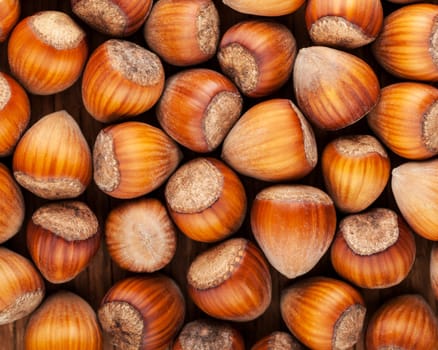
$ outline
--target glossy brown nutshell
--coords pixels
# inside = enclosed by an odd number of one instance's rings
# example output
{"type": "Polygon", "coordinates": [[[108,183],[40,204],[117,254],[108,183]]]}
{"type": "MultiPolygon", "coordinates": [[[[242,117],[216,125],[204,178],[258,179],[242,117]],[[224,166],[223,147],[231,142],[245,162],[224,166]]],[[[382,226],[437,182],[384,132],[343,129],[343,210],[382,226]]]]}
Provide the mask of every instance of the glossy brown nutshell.
{"type": "Polygon", "coordinates": [[[308,0],[305,12],[305,22],[311,38],[313,42],[317,45],[335,46],[350,49],[361,47],[366,45],[375,40],[381,29],[383,21],[383,8],[380,0],[337,0],[333,1],[317,0],[308,0]]]}
{"type": "Polygon", "coordinates": [[[0,42],[5,42],[8,37],[10,32],[13,28],[19,19],[21,12],[21,5],[20,0],[6,0],[1,2],[0,28],[0,42]]]}
{"type": "Polygon", "coordinates": [[[0,293],[2,297],[0,301],[0,325],[8,324],[25,317],[29,315],[39,306],[45,295],[45,285],[41,276],[29,260],[21,255],[5,247],[0,247],[0,273],[2,277],[2,282],[0,285],[0,293]]]}
{"type": "Polygon", "coordinates": [[[293,82],[296,99],[299,107],[307,118],[318,128],[331,131],[342,129],[355,123],[365,116],[378,102],[380,86],[377,76],[369,64],[361,58],[341,50],[322,46],[312,46],[299,49],[295,62],[293,74],[293,82]]]}
{"type": "Polygon", "coordinates": [[[257,194],[253,202],[250,215],[251,227],[255,238],[271,265],[288,278],[295,278],[309,272],[318,262],[329,248],[335,233],[336,225],[336,213],[333,202],[329,196],[320,189],[304,185],[276,185],[265,188],[257,194]]]}
{"type": "Polygon", "coordinates": [[[432,159],[423,161],[410,161],[403,163],[392,170],[391,188],[398,208],[406,221],[414,232],[427,239],[437,241],[438,239],[438,218],[436,214],[438,207],[437,179],[436,174],[438,170],[438,159],[432,159]]]}
{"type": "Polygon", "coordinates": [[[220,35],[220,21],[218,12],[214,2],[210,0],[160,0],[155,2],[144,26],[144,37],[148,46],[166,62],[176,66],[188,66],[198,64],[205,62],[214,56],[216,52],[220,35]]]}
{"type": "Polygon", "coordinates": [[[101,122],[106,123],[137,116],[153,107],[160,97],[164,87],[164,70],[160,59],[156,54],[132,42],[122,40],[110,39],[98,46],[91,55],[86,65],[82,79],[82,100],[86,109],[92,117],[101,122]]]}
{"type": "Polygon", "coordinates": [[[98,318],[103,329],[108,335],[115,346],[121,348],[134,349],[148,349],[155,350],[167,348],[182,326],[185,315],[185,302],[179,286],[170,278],[163,275],[154,274],[150,275],[128,277],[119,281],[109,289],[102,301],[98,311],[98,318]]]}
{"type": "Polygon", "coordinates": [[[381,306],[372,316],[369,322],[366,332],[366,347],[368,350],[389,349],[434,349],[438,343],[438,324],[436,316],[427,302],[420,294],[404,294],[389,300],[381,306]]]}
{"type": "Polygon", "coordinates": [[[77,197],[83,193],[91,181],[92,167],[91,150],[76,120],[65,109],[48,114],[40,119],[28,129],[18,143],[13,155],[12,169],[15,178],[20,185],[39,197],[47,199],[65,199],[77,197]]]}
{"type": "Polygon", "coordinates": [[[438,31],[436,23],[436,19],[438,14],[438,5],[422,3],[404,6],[392,12],[384,19],[382,31],[372,46],[375,57],[382,67],[392,74],[400,78],[423,81],[438,81],[438,31]]]}
{"type": "Polygon", "coordinates": [[[291,75],[297,49],[295,37],[285,25],[271,21],[256,19],[239,22],[227,30],[223,35],[220,42],[217,57],[222,71],[233,80],[243,94],[250,97],[261,97],[270,95],[284,85],[291,75]]]}
{"type": "Polygon", "coordinates": [[[26,233],[26,239],[28,250],[34,262],[44,277],[52,283],[63,283],[73,279],[88,266],[100,246],[101,232],[97,217],[85,203],[78,201],[53,202],[42,206],[35,211],[28,223],[26,233]]]}
{"type": "Polygon", "coordinates": [[[374,137],[370,135],[347,135],[338,137],[327,144],[323,151],[321,159],[321,165],[323,178],[327,191],[333,200],[337,208],[342,211],[348,213],[359,212],[369,207],[381,194],[385,188],[390,177],[391,166],[389,157],[383,145],[374,137]]]}
{"type": "Polygon", "coordinates": [[[272,294],[272,282],[268,265],[259,248],[251,242],[243,238],[233,238],[216,245],[198,255],[191,263],[187,275],[187,284],[189,296],[199,308],[212,317],[224,320],[241,322],[253,320],[262,315],[266,310],[271,302],[272,294]]]}
{"type": "Polygon", "coordinates": [[[368,114],[367,119],[368,124],[375,134],[391,151],[404,158],[416,160],[428,159],[438,154],[438,89],[431,85],[423,83],[413,82],[401,82],[388,85],[381,90],[381,95],[378,103],[372,111],[368,114]]]}
{"type": "Polygon", "coordinates": [[[220,160],[213,158],[205,158],[201,157],[192,160],[184,164],[174,172],[165,185],[165,197],[170,215],[175,223],[184,234],[194,240],[202,242],[213,242],[221,240],[235,233],[242,225],[246,212],[247,200],[244,186],[236,173],[220,160]]]}
{"type": "Polygon", "coordinates": [[[0,243],[5,242],[18,233],[23,223],[25,214],[25,204],[22,192],[9,170],[4,164],[0,163],[0,198],[3,198],[0,202],[0,243]]]}
{"type": "Polygon", "coordinates": [[[109,126],[101,130],[97,136],[93,149],[94,180],[100,190],[115,198],[132,199],[149,193],[163,184],[178,165],[182,157],[182,153],[176,143],[160,129],[146,123],[135,121],[128,121],[109,126]]]}
{"type": "Polygon", "coordinates": [[[287,15],[292,13],[298,10],[305,2],[305,0],[268,0],[263,2],[263,6],[261,6],[259,2],[254,0],[224,0],[223,3],[228,6],[234,10],[244,14],[248,14],[260,16],[266,16],[271,17],[287,15]]]}
{"type": "Polygon", "coordinates": [[[257,179],[270,182],[300,179],[310,173],[316,165],[318,156],[316,140],[312,127],[300,111],[290,99],[269,99],[253,106],[242,115],[230,131],[224,141],[221,156],[223,160],[239,173],[257,179]]]}
{"type": "Polygon", "coordinates": [[[388,288],[398,284],[406,278],[414,263],[416,255],[416,244],[413,234],[402,218],[390,209],[380,208],[374,208],[357,214],[345,216],[341,221],[331,248],[331,259],[333,266],[339,275],[360,287],[372,289],[379,288],[388,288]]]}
{"type": "Polygon", "coordinates": [[[8,44],[8,61],[12,73],[27,90],[33,94],[42,95],[49,95],[63,91],[72,86],[79,78],[86,61],[88,53],[88,47],[85,31],[78,26],[68,14],[60,11],[41,11],[23,19],[18,23],[11,33],[8,44]]]}
{"type": "Polygon", "coordinates": [[[30,318],[26,328],[24,338],[26,350],[41,349],[60,349],[71,350],[75,349],[88,350],[99,350],[103,349],[103,340],[99,324],[95,312],[87,302],[76,294],[66,291],[58,291],[47,298],[38,309],[30,318]]]}
{"type": "Polygon", "coordinates": [[[12,154],[16,145],[24,132],[29,123],[31,114],[29,97],[26,92],[17,81],[7,74],[5,73],[0,73],[0,157],[8,156],[12,154]]]}
{"type": "Polygon", "coordinates": [[[210,152],[218,148],[231,128],[240,116],[242,108],[243,100],[236,86],[222,74],[211,69],[195,68],[181,71],[168,78],[162,95],[156,109],[157,117],[162,128],[177,142],[193,151],[201,153],[210,152]]]}
{"type": "Polygon", "coordinates": [[[363,328],[366,310],[363,298],[358,291],[345,282],[331,278],[318,276],[305,279],[295,283],[283,290],[280,303],[281,314],[288,328],[297,339],[310,348],[323,350],[338,349],[348,349],[354,346],[359,339],[363,328]]]}

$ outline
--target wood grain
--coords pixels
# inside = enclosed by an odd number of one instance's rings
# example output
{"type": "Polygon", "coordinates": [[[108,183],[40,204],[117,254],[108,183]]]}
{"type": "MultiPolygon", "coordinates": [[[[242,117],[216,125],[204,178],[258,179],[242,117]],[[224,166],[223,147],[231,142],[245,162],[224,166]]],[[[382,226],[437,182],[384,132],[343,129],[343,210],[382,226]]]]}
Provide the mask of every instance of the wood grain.
{"type": "MultiPolygon", "coordinates": [[[[88,301],[93,308],[97,309],[107,290],[117,281],[132,274],[119,268],[111,259],[103,243],[89,267],[71,282],[59,285],[46,283],[48,295],[60,289],[72,291],[88,301]]],[[[418,293],[424,296],[436,313],[436,303],[430,286],[429,275],[429,260],[431,243],[416,235],[417,251],[417,258],[412,270],[407,279],[397,286],[382,290],[360,290],[366,300],[369,316],[383,302],[394,296],[406,293],[418,293]]],[[[96,121],[87,113],[82,104],[80,81],[64,92],[49,96],[40,96],[30,95],[31,107],[31,125],[46,114],[62,109],[66,110],[79,122],[88,143],[92,147],[97,134],[104,125],[96,121]]],[[[285,278],[271,268],[273,284],[273,300],[267,311],[255,321],[233,324],[243,335],[248,349],[258,340],[272,331],[280,330],[288,331],[279,313],[279,296],[282,289],[294,282],[285,278]]],[[[179,232],[176,256],[162,271],[176,280],[186,297],[187,309],[186,322],[205,316],[187,297],[187,290],[185,286],[186,272],[190,263],[198,253],[206,249],[209,245],[192,241],[179,232]]],[[[42,10],[58,10],[66,12],[78,21],[87,32],[90,52],[109,37],[93,31],[72,14],[69,1],[37,0],[35,1],[23,1],[22,18],[42,10]]],[[[92,183],[84,194],[78,199],[84,200],[95,213],[103,226],[108,211],[121,201],[104,194],[92,183]]],[[[0,350],[23,350],[23,336],[28,317],[11,324],[0,326],[0,350]]],[[[304,6],[293,14],[276,18],[291,29],[297,41],[298,48],[311,45],[304,23],[304,6]]],[[[328,141],[343,134],[354,133],[370,133],[366,121],[362,120],[352,126],[337,132],[331,133],[316,131],[319,153],[328,141]]],[[[234,12],[217,0],[215,3],[221,15],[221,33],[235,23],[253,17],[234,12]]],[[[396,80],[382,71],[374,60],[368,46],[352,52],[366,59],[376,71],[383,86],[396,80]]],[[[4,245],[28,257],[29,257],[25,243],[24,225],[20,232],[4,245]]],[[[242,176],[250,205],[256,193],[269,184],[242,176]]],[[[326,254],[314,269],[304,277],[317,275],[336,276],[326,254]]],[[[26,205],[26,223],[34,210],[46,202],[24,190],[26,205]]],[[[319,164],[314,171],[298,182],[324,188],[319,164]]],[[[384,192],[373,205],[397,209],[388,185],[384,192]]],[[[0,45],[0,70],[8,73],[7,42],[0,45]]],[[[291,79],[274,95],[294,100],[291,79]]],[[[236,235],[253,240],[248,215],[242,227],[236,235]]],[[[134,119],[152,124],[158,125],[153,109],[134,119]]],[[[146,46],[140,31],[127,39],[146,46]]],[[[160,188],[147,196],[164,200],[163,188],[160,188]]],[[[216,58],[200,66],[219,70],[216,58]]],[[[245,99],[244,111],[262,99],[245,99]]],[[[389,13],[398,6],[382,0],[385,6],[385,13],[389,13]]],[[[178,68],[165,64],[166,77],[176,72],[178,68]]],[[[198,155],[185,150],[184,161],[188,161],[198,155]]],[[[391,153],[391,162],[393,167],[403,161],[391,153]]],[[[11,163],[11,156],[0,160],[9,167],[11,163]]],[[[105,349],[112,349],[108,339],[105,339],[105,349]]],[[[366,349],[361,340],[355,349],[366,349]]],[[[217,150],[211,156],[220,156],[217,150]]]]}

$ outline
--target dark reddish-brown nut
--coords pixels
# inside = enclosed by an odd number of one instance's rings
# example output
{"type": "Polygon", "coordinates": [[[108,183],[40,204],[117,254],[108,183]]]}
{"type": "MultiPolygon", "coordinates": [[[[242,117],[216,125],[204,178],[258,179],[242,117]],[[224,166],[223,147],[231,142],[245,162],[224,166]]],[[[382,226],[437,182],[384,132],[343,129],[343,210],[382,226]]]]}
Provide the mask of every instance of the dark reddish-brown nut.
{"type": "Polygon", "coordinates": [[[379,101],[375,107],[367,116],[367,121],[370,127],[377,137],[393,152],[402,157],[410,159],[425,159],[430,158],[438,154],[438,89],[431,85],[423,83],[411,82],[402,82],[389,85],[382,88],[379,101]]]}
{"type": "Polygon", "coordinates": [[[12,77],[5,73],[0,73],[0,157],[8,156],[12,154],[15,147],[29,123],[31,114],[30,107],[30,102],[26,92],[12,77]]]}
{"type": "Polygon", "coordinates": [[[8,324],[25,317],[32,313],[39,305],[43,299],[45,294],[45,286],[42,278],[38,271],[28,259],[17,253],[5,247],[0,247],[0,273],[2,280],[0,284],[0,325],[8,324]]]}
{"type": "Polygon", "coordinates": [[[20,16],[21,12],[21,7],[20,0],[3,0],[0,5],[0,42],[5,42],[8,37],[10,32],[13,28],[17,22],[20,16]]]}
{"type": "Polygon", "coordinates": [[[168,78],[162,95],[156,109],[157,117],[162,128],[177,142],[193,151],[202,153],[211,152],[219,146],[231,128],[240,116],[242,108],[242,98],[236,86],[227,78],[221,74],[211,69],[197,68],[182,71],[168,78]]]}
{"type": "Polygon", "coordinates": [[[213,319],[197,319],[186,324],[183,328],[173,344],[172,350],[245,350],[244,340],[241,334],[234,328],[230,325],[213,319]]]}
{"type": "Polygon", "coordinates": [[[170,215],[175,223],[184,234],[194,240],[204,242],[213,242],[221,240],[233,234],[241,227],[246,213],[247,201],[245,189],[237,174],[221,161],[212,157],[208,158],[196,158],[179,167],[169,179],[165,188],[165,196],[170,215]]]}
{"type": "Polygon", "coordinates": [[[411,80],[430,81],[438,81],[438,27],[436,23],[436,19],[438,15],[438,5],[422,3],[404,6],[394,11],[385,17],[381,33],[372,45],[372,49],[375,57],[382,67],[390,73],[398,77],[411,80]]]}
{"type": "Polygon", "coordinates": [[[401,217],[392,210],[383,208],[375,208],[358,214],[346,216],[341,220],[338,231],[331,247],[331,260],[334,268],[338,274],[352,283],[362,288],[375,289],[380,288],[387,288],[397,285],[407,277],[414,263],[416,254],[416,247],[414,235],[401,217]]]}
{"type": "Polygon", "coordinates": [[[91,116],[97,120],[105,123],[136,116],[152,108],[161,96],[164,86],[165,79],[163,66],[158,56],[154,53],[134,43],[124,40],[110,39],[98,46],[89,59],[85,67],[82,80],[82,100],[86,109],[91,116]]]}
{"type": "Polygon", "coordinates": [[[295,180],[303,177],[310,173],[316,165],[318,156],[316,140],[312,127],[292,101],[287,99],[272,99],[258,103],[245,112],[239,119],[227,135],[223,144],[221,158],[234,169],[241,174],[265,181],[276,181],[295,180]]]}
{"type": "Polygon", "coordinates": [[[308,272],[316,265],[329,248],[336,230],[336,211],[332,200],[327,194],[317,188],[304,185],[275,185],[264,189],[257,194],[253,202],[250,215],[250,220],[252,231],[256,240],[266,257],[273,267],[288,278],[295,278],[308,272]]]}
{"type": "Polygon", "coordinates": [[[128,277],[119,281],[109,289],[104,297],[98,310],[98,317],[104,332],[108,334],[112,344],[121,349],[140,349],[161,350],[168,349],[171,342],[178,333],[183,324],[185,316],[185,302],[179,286],[170,278],[163,275],[154,274],[150,275],[128,277]]]}
{"type": "Polygon", "coordinates": [[[366,45],[375,40],[381,29],[384,17],[382,5],[380,0],[337,0],[333,1],[319,0],[309,0],[306,5],[305,16],[306,25],[312,40],[315,44],[320,45],[334,46],[351,49],[360,47],[366,45]]]}
{"type": "Polygon", "coordinates": [[[229,28],[223,35],[218,50],[217,57],[222,71],[234,81],[244,95],[251,97],[261,97],[266,96],[276,91],[285,84],[291,75],[297,50],[295,38],[289,29],[283,24],[276,22],[256,19],[240,22],[229,28]]]}
{"type": "Polygon", "coordinates": [[[365,337],[367,350],[396,349],[434,349],[438,343],[438,323],[435,314],[423,296],[416,294],[404,294],[389,300],[382,305],[373,315],[368,324],[365,337]]]}
{"type": "Polygon", "coordinates": [[[389,157],[384,148],[376,138],[370,135],[345,135],[337,138],[327,144],[323,151],[321,159],[321,166],[323,178],[328,192],[335,204],[341,211],[349,213],[360,212],[368,207],[380,196],[388,182],[390,176],[391,166],[389,157]]]}
{"type": "Polygon", "coordinates": [[[97,217],[85,203],[77,201],[65,201],[43,205],[34,212],[27,225],[26,238],[27,247],[32,259],[45,279],[53,283],[64,283],[73,279],[87,267],[96,253],[100,246],[101,234],[97,217]]]}
{"type": "Polygon", "coordinates": [[[41,11],[23,19],[18,23],[11,33],[8,44],[8,59],[10,68],[13,75],[30,93],[40,95],[51,95],[65,90],[73,85],[79,78],[86,61],[88,53],[88,46],[86,40],[86,34],[66,13],[58,11],[41,11]]]}
{"type": "Polygon", "coordinates": [[[351,349],[358,341],[363,329],[366,310],[363,298],[357,290],[345,282],[332,278],[318,276],[305,279],[295,283],[282,291],[280,302],[281,315],[288,328],[296,338],[311,349],[325,350],[340,349],[351,349]]]}
{"type": "Polygon", "coordinates": [[[125,270],[137,272],[154,272],[159,270],[166,266],[171,260],[175,253],[177,245],[177,233],[164,205],[158,199],[152,198],[142,198],[142,199],[124,202],[111,210],[106,218],[105,227],[105,242],[112,259],[125,270]]]}
{"type": "Polygon", "coordinates": [[[127,199],[138,197],[149,193],[162,185],[176,168],[182,158],[182,154],[175,142],[166,134],[162,130],[145,123],[136,121],[128,121],[106,127],[100,131],[96,138],[93,150],[94,176],[94,181],[101,190],[112,197],[127,199]]]}
{"type": "Polygon", "coordinates": [[[272,282],[268,264],[259,248],[251,242],[243,238],[234,238],[225,241],[199,254],[190,265],[187,275],[187,286],[189,296],[200,309],[212,317],[224,320],[241,322],[254,320],[263,314],[271,303],[272,293],[272,282]]]}
{"type": "Polygon", "coordinates": [[[160,0],[155,2],[144,26],[144,37],[148,46],[166,62],[176,66],[188,66],[202,63],[210,59],[215,55],[219,41],[220,33],[220,21],[219,14],[213,1],[211,0],[160,0]]]}
{"type": "Polygon", "coordinates": [[[86,189],[91,181],[92,171],[92,161],[90,148],[76,120],[64,109],[44,116],[40,119],[27,130],[18,143],[14,152],[12,166],[14,176],[19,184],[37,196],[47,199],[61,199],[74,198],[82,194],[86,189]]]}
{"type": "Polygon", "coordinates": [[[152,0],[71,0],[72,11],[80,18],[94,29],[104,34],[116,37],[126,37],[135,33],[144,23],[152,7],[152,0]]]}
{"type": "Polygon", "coordinates": [[[16,182],[8,168],[4,164],[0,163],[0,199],[1,197],[0,206],[0,243],[3,243],[18,233],[23,224],[25,213],[25,205],[23,196],[20,188],[16,182]]]}
{"type": "Polygon", "coordinates": [[[379,80],[370,65],[362,59],[354,55],[337,49],[321,46],[311,46],[299,50],[295,61],[293,76],[293,84],[298,105],[306,117],[319,128],[327,130],[336,130],[344,128],[355,123],[365,116],[378,102],[380,91],[379,80]]]}
{"type": "Polygon", "coordinates": [[[304,347],[300,344],[289,334],[285,332],[275,331],[264,337],[258,341],[251,348],[251,350],[304,350],[304,347]]]}

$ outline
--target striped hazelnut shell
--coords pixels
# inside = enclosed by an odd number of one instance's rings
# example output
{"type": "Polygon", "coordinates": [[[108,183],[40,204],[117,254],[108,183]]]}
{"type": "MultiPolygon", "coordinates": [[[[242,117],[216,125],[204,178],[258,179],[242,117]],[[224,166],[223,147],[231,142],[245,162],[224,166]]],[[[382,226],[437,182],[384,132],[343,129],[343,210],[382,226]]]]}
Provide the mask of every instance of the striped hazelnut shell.
{"type": "Polygon", "coordinates": [[[323,46],[311,46],[299,50],[295,62],[293,74],[293,84],[298,106],[311,123],[320,129],[332,131],[342,129],[355,123],[365,116],[378,102],[380,90],[379,80],[370,65],[362,59],[352,54],[336,49],[323,46]]]}
{"type": "Polygon", "coordinates": [[[165,198],[170,215],[177,226],[185,235],[194,240],[202,242],[213,242],[221,240],[235,233],[242,225],[247,210],[247,199],[245,189],[237,174],[220,160],[210,157],[193,159],[179,167],[168,180],[165,187],[165,198]]]}
{"type": "Polygon", "coordinates": [[[60,199],[75,198],[83,193],[91,181],[92,169],[92,162],[90,148],[78,124],[69,113],[63,110],[48,114],[40,119],[28,129],[18,143],[13,155],[12,167],[14,176],[19,184],[37,196],[47,199],[60,199]]]}
{"type": "Polygon", "coordinates": [[[397,285],[407,277],[415,261],[416,255],[416,245],[414,235],[401,217],[392,210],[384,208],[374,208],[357,214],[345,216],[340,222],[338,231],[331,247],[331,263],[338,274],[355,285],[363,288],[374,289],[387,288],[397,285]]]}
{"type": "Polygon", "coordinates": [[[417,160],[428,159],[438,154],[438,135],[437,131],[438,109],[438,89],[431,85],[423,83],[413,82],[401,82],[385,86],[381,91],[381,95],[379,101],[373,110],[368,114],[367,119],[368,124],[376,136],[394,153],[404,158],[417,160]]]}
{"type": "Polygon", "coordinates": [[[60,349],[103,350],[103,341],[101,332],[96,315],[92,307],[83,299],[77,295],[71,292],[60,290],[49,296],[31,316],[25,330],[24,339],[24,350],[41,349],[60,349]]]}
{"type": "Polygon", "coordinates": [[[232,238],[218,244],[199,254],[192,262],[187,273],[187,283],[188,293],[193,302],[204,312],[214,318],[237,322],[242,322],[254,320],[263,314],[271,303],[272,293],[272,282],[268,264],[259,248],[251,242],[243,238],[232,238]]]}
{"type": "Polygon", "coordinates": [[[327,350],[334,349],[347,349],[352,347],[356,344],[363,329],[366,309],[363,297],[356,289],[343,281],[332,278],[316,276],[304,279],[291,285],[282,291],[280,302],[281,315],[287,326],[294,336],[306,346],[313,349],[327,350]]]}
{"type": "Polygon", "coordinates": [[[312,127],[300,111],[290,99],[269,99],[253,106],[242,115],[230,131],[224,141],[221,155],[222,159],[240,174],[265,181],[280,181],[300,179],[310,173],[316,165],[318,156],[316,140],[312,127]]]}
{"type": "Polygon", "coordinates": [[[298,277],[310,271],[319,261],[329,248],[334,236],[336,228],[336,211],[332,200],[326,193],[315,187],[304,185],[274,185],[261,190],[256,196],[252,204],[250,219],[251,226],[254,237],[271,265],[278,271],[289,279],[298,277]]]}
{"type": "Polygon", "coordinates": [[[438,27],[436,24],[436,18],[438,14],[438,5],[422,3],[403,6],[385,17],[381,33],[372,45],[372,50],[375,57],[382,67],[394,76],[405,79],[421,81],[438,81],[438,27]]]}
{"type": "Polygon", "coordinates": [[[88,55],[88,45],[86,39],[86,34],[73,20],[68,14],[58,11],[41,11],[23,19],[16,25],[11,34],[8,43],[8,59],[10,68],[13,75],[23,85],[25,89],[33,94],[42,95],[51,95],[65,90],[73,85],[80,77],[88,55]]]}
{"type": "Polygon", "coordinates": [[[100,227],[96,216],[85,203],[78,201],[63,201],[50,203],[42,206],[35,211],[27,224],[26,235],[27,247],[32,259],[44,277],[52,283],[64,283],[73,279],[88,266],[99,248],[101,239],[100,227]]]}

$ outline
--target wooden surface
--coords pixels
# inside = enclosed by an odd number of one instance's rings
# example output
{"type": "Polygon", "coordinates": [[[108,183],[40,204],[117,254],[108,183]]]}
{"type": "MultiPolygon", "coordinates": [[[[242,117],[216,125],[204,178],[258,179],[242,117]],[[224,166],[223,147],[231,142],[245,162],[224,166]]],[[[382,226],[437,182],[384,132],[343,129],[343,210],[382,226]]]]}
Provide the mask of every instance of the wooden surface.
{"type": "MultiPolygon", "coordinates": [[[[85,299],[96,309],[107,290],[116,282],[131,273],[122,270],[112,263],[104,243],[88,268],[71,282],[59,285],[46,283],[48,294],[60,289],[66,289],[76,293],[85,299]]],[[[417,256],[415,264],[408,278],[396,287],[377,291],[361,290],[367,302],[368,316],[384,301],[396,295],[407,293],[419,293],[425,297],[436,312],[436,302],[431,292],[428,274],[431,243],[417,236],[417,256]]],[[[62,109],[66,110],[78,121],[91,148],[96,136],[103,124],[97,122],[88,115],[81,103],[80,80],[72,87],[61,93],[51,96],[38,96],[30,95],[32,109],[31,124],[46,114],[62,109]]],[[[280,316],[279,309],[279,294],[282,289],[293,282],[279,275],[275,270],[271,269],[273,281],[273,300],[268,310],[254,322],[237,323],[233,324],[243,335],[248,349],[260,338],[275,330],[287,330],[280,316]]],[[[179,234],[177,251],[173,261],[162,271],[176,280],[186,296],[185,277],[188,266],[197,254],[206,249],[209,245],[194,242],[179,234]]],[[[23,1],[21,19],[41,10],[61,10],[73,16],[87,32],[90,52],[108,38],[91,30],[71,14],[70,1],[42,1],[23,1]]],[[[103,225],[108,211],[120,202],[104,194],[92,183],[84,194],[79,199],[84,200],[94,211],[103,225]]],[[[0,350],[23,350],[23,335],[28,317],[14,323],[0,327],[0,350]]],[[[275,19],[289,26],[295,36],[299,48],[311,45],[304,24],[304,7],[295,13],[275,19]]],[[[325,133],[317,131],[319,154],[327,141],[341,134],[356,133],[370,133],[366,123],[362,120],[353,126],[339,132],[325,133]]],[[[221,33],[234,23],[252,17],[235,12],[223,5],[220,1],[215,1],[217,7],[221,14],[221,33]]],[[[367,59],[381,79],[382,87],[395,80],[380,69],[370,54],[369,46],[352,52],[367,59]]],[[[300,278],[316,275],[336,276],[326,255],[310,273],[300,278]]],[[[247,193],[250,207],[254,195],[268,184],[248,178],[242,177],[247,193]]],[[[25,244],[24,229],[4,245],[28,257],[25,244]]],[[[38,198],[28,192],[24,191],[26,203],[26,222],[35,209],[47,201],[38,198]]],[[[397,210],[389,186],[373,206],[389,207],[397,210]]],[[[312,173],[298,182],[314,185],[323,188],[319,165],[312,173]]],[[[205,315],[186,297],[187,310],[186,322],[205,315]]],[[[7,42],[0,45],[0,70],[9,73],[7,61],[7,42]]],[[[290,80],[275,96],[294,99],[291,82],[290,80]]],[[[243,225],[236,235],[253,239],[247,217],[243,225]]],[[[153,109],[135,119],[157,125],[153,109]]],[[[141,31],[126,39],[145,45],[141,31]]],[[[201,66],[218,70],[217,60],[213,59],[201,66]]],[[[163,189],[161,188],[147,196],[163,199],[163,189]]],[[[386,14],[398,7],[383,0],[386,14]]],[[[261,100],[245,99],[244,110],[261,100]]],[[[180,69],[165,65],[167,77],[180,69]]],[[[184,162],[198,155],[186,151],[184,162]]],[[[392,155],[392,166],[403,161],[392,155]]],[[[10,166],[11,156],[0,161],[10,166]]],[[[365,349],[361,341],[356,349],[365,349]]],[[[106,339],[105,349],[112,348],[106,339]]],[[[220,155],[217,150],[212,156],[220,155]]]]}

